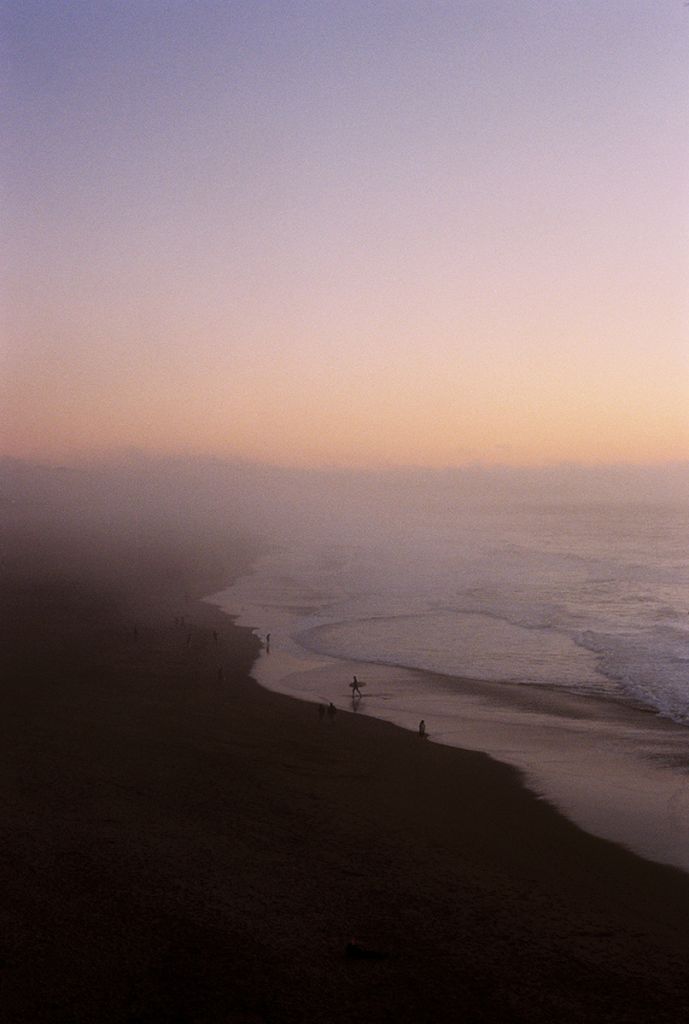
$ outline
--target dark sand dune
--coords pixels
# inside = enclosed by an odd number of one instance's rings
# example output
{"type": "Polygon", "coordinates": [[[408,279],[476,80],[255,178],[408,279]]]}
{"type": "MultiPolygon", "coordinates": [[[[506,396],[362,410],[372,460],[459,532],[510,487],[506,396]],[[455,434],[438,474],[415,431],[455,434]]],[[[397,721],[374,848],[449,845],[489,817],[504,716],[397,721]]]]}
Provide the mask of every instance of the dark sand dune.
{"type": "MultiPolygon", "coordinates": [[[[314,707],[260,690],[249,678],[258,642],[211,607],[183,598],[182,572],[147,587],[145,572],[112,589],[107,577],[21,580],[15,572],[4,592],[0,726],[0,997],[3,1019],[13,1024],[291,1022],[678,1022],[689,1009],[689,878],[586,835],[521,787],[513,771],[480,755],[435,746],[383,723],[340,712],[333,723],[319,720],[314,707]],[[382,959],[347,958],[344,947],[350,940],[389,955],[382,959]]],[[[198,595],[218,584],[188,573],[184,587],[198,595]]]]}

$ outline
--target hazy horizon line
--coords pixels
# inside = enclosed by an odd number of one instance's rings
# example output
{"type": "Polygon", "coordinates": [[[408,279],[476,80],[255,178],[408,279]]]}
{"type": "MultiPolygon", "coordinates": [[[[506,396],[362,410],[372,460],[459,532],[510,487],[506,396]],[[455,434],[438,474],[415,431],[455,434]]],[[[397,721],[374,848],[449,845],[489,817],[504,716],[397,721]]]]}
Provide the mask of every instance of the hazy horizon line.
{"type": "Polygon", "coordinates": [[[434,464],[390,462],[374,464],[353,463],[349,464],[333,463],[272,462],[239,455],[224,455],[211,452],[163,452],[131,446],[98,453],[76,455],[71,459],[0,453],[0,464],[15,464],[47,469],[93,469],[140,464],[181,465],[194,463],[221,466],[233,466],[271,471],[305,474],[384,475],[399,473],[427,474],[432,475],[473,471],[504,473],[535,473],[562,470],[578,470],[590,472],[623,471],[689,470],[689,458],[657,461],[614,461],[586,462],[572,459],[538,463],[489,462],[479,459],[460,463],[434,464]]]}

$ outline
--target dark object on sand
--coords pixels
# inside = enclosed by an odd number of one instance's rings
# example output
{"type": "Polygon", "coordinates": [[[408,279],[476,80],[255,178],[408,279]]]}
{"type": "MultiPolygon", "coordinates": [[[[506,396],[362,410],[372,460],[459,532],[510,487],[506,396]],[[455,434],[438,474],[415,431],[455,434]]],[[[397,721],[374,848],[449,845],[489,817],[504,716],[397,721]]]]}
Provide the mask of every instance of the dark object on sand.
{"type": "Polygon", "coordinates": [[[350,959],[357,959],[378,960],[385,959],[390,955],[387,952],[368,948],[363,946],[353,940],[348,942],[345,948],[345,956],[350,959]]]}
{"type": "Polygon", "coordinates": [[[348,685],[352,689],[352,693],[353,699],[355,696],[362,697],[361,688],[367,684],[359,682],[356,675],[353,675],[353,681],[348,685]]]}

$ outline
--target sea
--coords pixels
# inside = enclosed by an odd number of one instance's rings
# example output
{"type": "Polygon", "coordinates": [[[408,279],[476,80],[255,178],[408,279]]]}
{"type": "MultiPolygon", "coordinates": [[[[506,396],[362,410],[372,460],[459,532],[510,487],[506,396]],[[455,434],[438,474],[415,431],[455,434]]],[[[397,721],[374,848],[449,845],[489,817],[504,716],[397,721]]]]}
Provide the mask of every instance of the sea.
{"type": "Polygon", "coordinates": [[[517,767],[527,785],[587,830],[624,845],[643,856],[689,870],[689,507],[683,505],[603,503],[477,505],[412,502],[369,514],[336,514],[270,538],[251,572],[211,599],[261,636],[265,645],[254,672],[260,684],[315,703],[333,702],[341,711],[380,717],[415,732],[423,718],[431,741],[476,749],[517,767]],[[349,686],[354,674],[363,685],[360,700],[349,686]]]}

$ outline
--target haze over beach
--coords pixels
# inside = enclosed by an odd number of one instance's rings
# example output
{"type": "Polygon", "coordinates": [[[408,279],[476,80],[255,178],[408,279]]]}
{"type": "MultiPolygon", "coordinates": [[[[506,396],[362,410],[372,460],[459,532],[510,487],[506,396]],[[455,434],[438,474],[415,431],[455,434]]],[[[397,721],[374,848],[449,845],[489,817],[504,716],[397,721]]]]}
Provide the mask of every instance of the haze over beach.
{"type": "Polygon", "coordinates": [[[513,1024],[681,1021],[689,1005],[689,550],[689,134],[689,13],[681,3],[460,0],[84,3],[10,0],[3,8],[4,108],[0,492],[0,835],[0,1001],[12,1024],[407,1022],[513,1024]]]}

